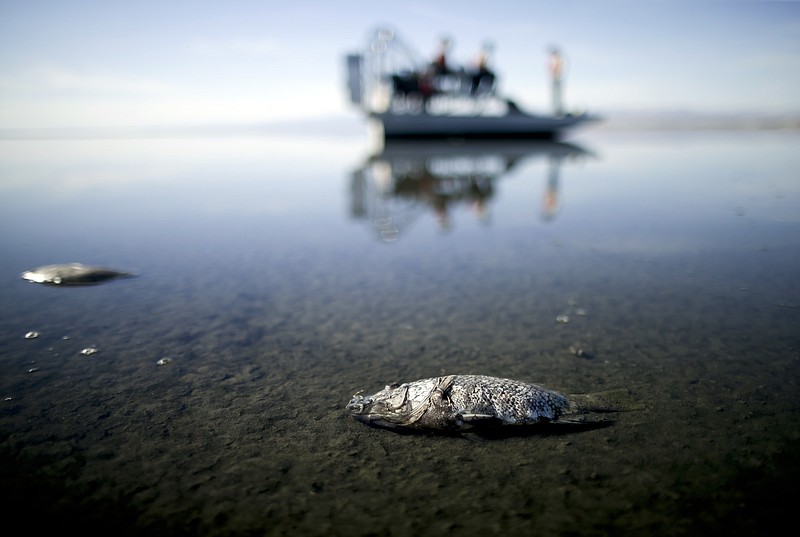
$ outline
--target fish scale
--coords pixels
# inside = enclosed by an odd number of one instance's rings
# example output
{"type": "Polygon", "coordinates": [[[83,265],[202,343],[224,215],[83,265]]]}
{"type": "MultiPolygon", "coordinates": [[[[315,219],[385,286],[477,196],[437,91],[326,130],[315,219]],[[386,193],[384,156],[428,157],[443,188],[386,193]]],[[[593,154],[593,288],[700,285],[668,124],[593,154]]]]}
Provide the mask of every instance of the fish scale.
{"type": "Polygon", "coordinates": [[[536,423],[543,420],[554,420],[568,408],[569,404],[567,398],[560,394],[543,388],[537,385],[513,380],[477,375],[463,375],[457,377],[450,390],[450,399],[457,410],[463,414],[493,415],[502,421],[508,423],[536,423]]]}

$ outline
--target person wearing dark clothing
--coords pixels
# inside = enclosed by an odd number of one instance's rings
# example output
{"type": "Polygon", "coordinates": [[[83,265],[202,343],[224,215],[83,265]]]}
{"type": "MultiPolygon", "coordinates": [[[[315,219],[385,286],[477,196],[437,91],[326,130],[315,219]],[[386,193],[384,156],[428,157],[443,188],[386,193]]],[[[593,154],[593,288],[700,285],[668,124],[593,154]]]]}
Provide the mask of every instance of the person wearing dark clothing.
{"type": "Polygon", "coordinates": [[[484,43],[477,57],[475,69],[472,79],[470,94],[475,95],[479,93],[489,92],[494,84],[495,78],[495,74],[488,66],[489,60],[494,47],[491,43],[484,43]]]}

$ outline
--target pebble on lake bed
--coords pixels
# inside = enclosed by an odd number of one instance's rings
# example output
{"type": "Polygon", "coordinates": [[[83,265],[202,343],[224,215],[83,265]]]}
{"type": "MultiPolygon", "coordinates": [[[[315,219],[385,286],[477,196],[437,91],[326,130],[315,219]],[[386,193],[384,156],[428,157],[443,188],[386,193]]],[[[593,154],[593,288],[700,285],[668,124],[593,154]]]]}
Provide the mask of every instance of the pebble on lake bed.
{"type": "Polygon", "coordinates": [[[98,349],[94,347],[87,347],[80,351],[80,354],[83,355],[87,356],[92,355],[98,352],[98,349]]]}
{"type": "Polygon", "coordinates": [[[584,350],[581,346],[577,345],[569,346],[570,353],[578,357],[589,359],[594,359],[594,354],[588,351],[584,350]]]}
{"type": "Polygon", "coordinates": [[[40,333],[35,331],[30,331],[25,334],[25,339],[34,339],[39,337],[40,335],[40,333]]]}
{"type": "Polygon", "coordinates": [[[569,322],[569,316],[564,314],[556,316],[556,322],[564,324],[569,322]]]}
{"type": "Polygon", "coordinates": [[[173,360],[170,358],[164,358],[160,359],[155,363],[159,366],[163,366],[168,364],[173,360]]]}

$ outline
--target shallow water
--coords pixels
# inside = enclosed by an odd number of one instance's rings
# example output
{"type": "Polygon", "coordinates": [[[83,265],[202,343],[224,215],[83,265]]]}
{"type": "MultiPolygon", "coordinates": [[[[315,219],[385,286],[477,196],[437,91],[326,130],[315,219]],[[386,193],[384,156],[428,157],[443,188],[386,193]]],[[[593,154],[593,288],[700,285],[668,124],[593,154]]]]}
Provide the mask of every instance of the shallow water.
{"type": "Polygon", "coordinates": [[[33,530],[72,529],[128,535],[414,535],[467,534],[658,535],[761,535],[789,520],[800,477],[800,284],[800,158],[797,132],[608,133],[597,130],[567,143],[401,144],[374,151],[359,138],[217,138],[0,141],[0,443],[4,516],[33,530]],[[628,387],[646,409],[618,414],[610,427],[579,431],[542,429],[485,442],[445,436],[403,435],[358,424],[343,408],[352,393],[444,373],[478,373],[532,381],[570,394],[628,387]],[[35,266],[74,261],[135,271],[139,277],[91,287],[55,288],[24,282],[18,274],[35,266]],[[91,345],[100,351],[88,357],[79,351],[91,345]]]}

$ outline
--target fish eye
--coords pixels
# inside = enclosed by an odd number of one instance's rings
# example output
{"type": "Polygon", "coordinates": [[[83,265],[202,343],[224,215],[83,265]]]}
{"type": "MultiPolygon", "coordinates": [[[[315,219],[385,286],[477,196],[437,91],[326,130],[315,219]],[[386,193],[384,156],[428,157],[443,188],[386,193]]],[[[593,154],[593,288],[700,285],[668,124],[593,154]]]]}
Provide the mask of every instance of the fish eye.
{"type": "Polygon", "coordinates": [[[395,382],[388,385],[386,385],[385,389],[394,389],[400,387],[401,384],[399,382],[395,382]]]}

